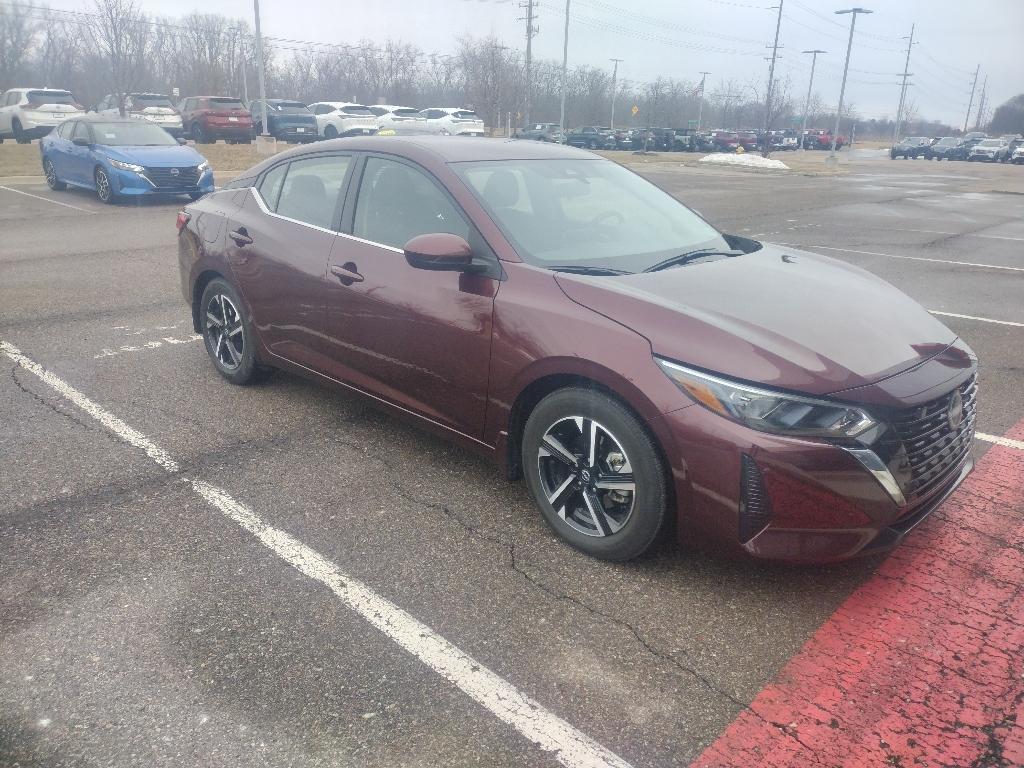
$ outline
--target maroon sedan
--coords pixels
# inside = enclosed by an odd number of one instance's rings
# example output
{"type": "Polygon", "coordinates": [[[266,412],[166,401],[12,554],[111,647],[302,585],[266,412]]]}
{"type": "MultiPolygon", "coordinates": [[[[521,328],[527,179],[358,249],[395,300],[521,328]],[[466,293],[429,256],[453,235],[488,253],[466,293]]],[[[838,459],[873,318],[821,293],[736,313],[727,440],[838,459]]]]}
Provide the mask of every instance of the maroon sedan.
{"type": "Polygon", "coordinates": [[[831,560],[891,547],[941,503],[972,469],[976,358],[967,346],[925,310],[883,280],[845,263],[720,232],[668,194],[612,161],[560,145],[454,137],[337,139],[275,156],[181,212],[178,219],[181,286],[214,365],[231,382],[244,385],[268,367],[280,368],[364,394],[380,405],[491,457],[512,478],[524,476],[543,517],[566,542],[599,558],[624,559],[640,555],[668,529],[682,540],[712,542],[759,557],[801,561],[831,560]]]}

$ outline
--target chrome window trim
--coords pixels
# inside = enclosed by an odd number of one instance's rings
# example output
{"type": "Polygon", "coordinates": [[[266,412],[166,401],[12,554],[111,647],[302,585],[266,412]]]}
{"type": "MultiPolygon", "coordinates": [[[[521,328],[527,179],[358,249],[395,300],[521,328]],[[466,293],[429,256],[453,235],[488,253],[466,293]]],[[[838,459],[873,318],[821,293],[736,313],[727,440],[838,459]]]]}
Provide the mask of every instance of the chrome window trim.
{"type": "Polygon", "coordinates": [[[906,506],[906,500],[902,491],[894,476],[873,450],[865,448],[859,448],[843,447],[846,451],[859,461],[874,477],[897,505],[901,507],[906,506]]]}
{"type": "Polygon", "coordinates": [[[276,218],[306,227],[314,230],[341,237],[350,240],[382,248],[397,253],[404,253],[403,249],[396,248],[385,244],[360,238],[349,234],[322,227],[281,215],[269,210],[257,188],[252,185],[249,189],[256,201],[258,206],[265,215],[276,218]]]}

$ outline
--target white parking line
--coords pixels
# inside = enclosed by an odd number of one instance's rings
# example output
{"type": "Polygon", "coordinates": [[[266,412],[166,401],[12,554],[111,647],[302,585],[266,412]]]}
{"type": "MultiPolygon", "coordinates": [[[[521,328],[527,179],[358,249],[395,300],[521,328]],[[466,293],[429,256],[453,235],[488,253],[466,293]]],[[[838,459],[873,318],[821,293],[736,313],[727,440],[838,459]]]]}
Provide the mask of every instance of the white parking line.
{"type": "MultiPolygon", "coordinates": [[[[224,491],[201,480],[182,476],[183,480],[209,504],[251,534],[281,559],[308,577],[325,585],[346,605],[394,642],[458,688],[498,718],[512,727],[567,768],[631,768],[627,762],[551,712],[399,607],[342,571],[333,563],[289,534],[265,523],[257,514],[224,491]]],[[[177,473],[180,465],[164,450],[7,342],[0,340],[0,351],[105,426],[124,441],[142,450],[168,473],[177,473]]]]}
{"type": "Polygon", "coordinates": [[[901,229],[897,228],[892,231],[897,231],[919,233],[932,234],[948,236],[967,237],[1024,242],[1024,238],[1006,236],[990,235],[978,233],[962,233],[942,231],[917,229],[901,229]]]}
{"type": "Polygon", "coordinates": [[[9,187],[0,185],[0,189],[57,205],[72,209],[89,214],[94,214],[95,211],[83,208],[26,192],[9,187]]]}
{"type": "Polygon", "coordinates": [[[948,260],[873,252],[820,245],[785,243],[774,243],[785,247],[820,249],[875,256],[897,259],[909,260],[985,268],[990,269],[1024,272],[1024,267],[1017,267],[948,260]]]}
{"type": "Polygon", "coordinates": [[[952,313],[934,310],[928,310],[931,314],[943,316],[970,320],[1019,327],[1024,327],[1024,323],[1011,321],[1000,320],[980,317],[962,314],[952,313]]]}
{"type": "Polygon", "coordinates": [[[987,442],[1006,447],[1014,448],[1020,450],[1024,450],[1024,441],[1020,441],[1009,438],[982,433],[975,433],[976,438],[987,442]]]}

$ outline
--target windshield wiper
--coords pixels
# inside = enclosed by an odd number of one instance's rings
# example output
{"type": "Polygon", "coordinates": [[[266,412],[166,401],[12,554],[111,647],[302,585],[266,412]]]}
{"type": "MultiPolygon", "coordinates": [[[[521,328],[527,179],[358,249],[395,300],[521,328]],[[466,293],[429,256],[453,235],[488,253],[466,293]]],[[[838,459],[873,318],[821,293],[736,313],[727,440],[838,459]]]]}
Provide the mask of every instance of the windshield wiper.
{"type": "Polygon", "coordinates": [[[744,255],[745,251],[733,250],[725,250],[710,248],[705,248],[692,251],[677,255],[664,260],[653,265],[642,271],[645,272],[655,272],[669,267],[682,265],[709,256],[721,256],[732,257],[744,255]]]}
{"type": "Polygon", "coordinates": [[[607,276],[632,274],[631,272],[610,268],[596,266],[574,265],[557,265],[546,267],[553,271],[564,272],[576,274],[607,276]]]}

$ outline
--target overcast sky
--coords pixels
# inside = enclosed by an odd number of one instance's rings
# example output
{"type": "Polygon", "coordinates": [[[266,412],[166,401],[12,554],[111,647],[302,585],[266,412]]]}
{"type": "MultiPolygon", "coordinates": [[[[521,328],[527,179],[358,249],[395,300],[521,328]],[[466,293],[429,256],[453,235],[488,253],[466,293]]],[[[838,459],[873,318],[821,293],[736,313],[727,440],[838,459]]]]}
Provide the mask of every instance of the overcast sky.
{"type": "MultiPolygon", "coordinates": [[[[916,22],[915,45],[911,55],[912,94],[921,116],[942,119],[956,125],[964,122],[975,66],[981,65],[978,94],[987,75],[989,101],[994,107],[1024,90],[1024,0],[863,0],[873,14],[858,16],[846,99],[864,116],[895,116],[906,45],[912,22],[916,22]]],[[[608,57],[621,58],[620,77],[635,81],[651,81],[659,75],[696,80],[707,69],[709,92],[731,79],[741,88],[752,82],[762,94],[769,64],[763,59],[775,33],[776,0],[572,0],[569,63],[609,66],[608,57]]],[[[450,53],[458,36],[495,34],[508,46],[524,48],[525,30],[520,0],[261,0],[264,35],[320,42],[355,42],[361,39],[403,39],[431,52],[450,53]]],[[[829,105],[837,102],[851,16],[836,16],[833,11],[852,6],[826,0],[783,0],[781,77],[789,76],[794,96],[802,103],[807,87],[811,58],[800,51],[817,48],[829,51],[819,58],[814,88],[829,105]]],[[[537,57],[561,60],[565,0],[540,0],[537,11],[539,31],[534,48],[537,57]]],[[[146,11],[178,16],[192,9],[252,18],[250,0],[139,0],[146,11]]],[[[55,7],[83,8],[72,0],[54,0],[55,7]]]]}

